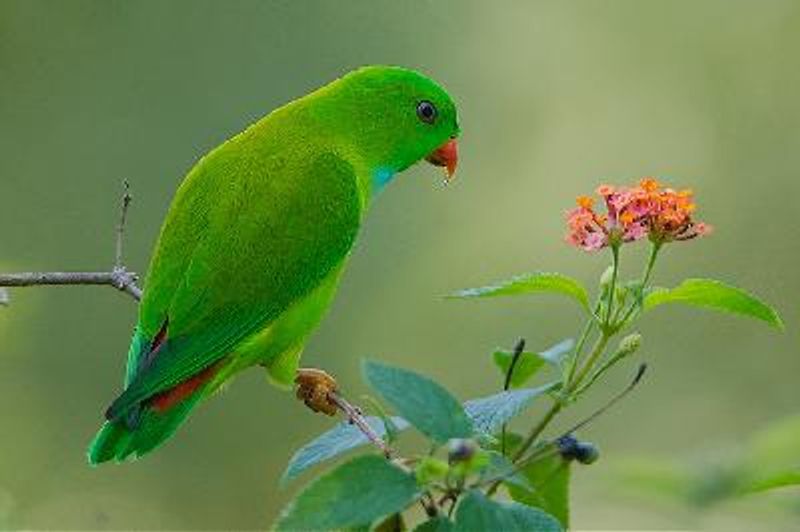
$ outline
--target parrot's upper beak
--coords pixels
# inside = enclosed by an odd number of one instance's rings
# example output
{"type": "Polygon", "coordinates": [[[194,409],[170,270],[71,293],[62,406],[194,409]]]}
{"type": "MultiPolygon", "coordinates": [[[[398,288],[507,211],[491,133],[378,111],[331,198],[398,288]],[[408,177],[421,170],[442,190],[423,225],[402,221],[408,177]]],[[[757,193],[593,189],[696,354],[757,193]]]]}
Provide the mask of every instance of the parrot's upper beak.
{"type": "Polygon", "coordinates": [[[452,178],[455,172],[458,162],[457,143],[455,139],[451,139],[448,141],[426,157],[426,160],[433,165],[443,167],[446,174],[446,181],[449,182],[452,178]]]}

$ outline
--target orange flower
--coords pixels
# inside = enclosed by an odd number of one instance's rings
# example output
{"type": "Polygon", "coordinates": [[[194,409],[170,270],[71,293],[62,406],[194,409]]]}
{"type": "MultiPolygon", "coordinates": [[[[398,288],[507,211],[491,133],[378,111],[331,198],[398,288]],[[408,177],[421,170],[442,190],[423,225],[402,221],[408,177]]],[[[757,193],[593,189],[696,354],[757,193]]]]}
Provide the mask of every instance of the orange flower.
{"type": "Polygon", "coordinates": [[[711,226],[693,221],[692,214],[696,210],[691,189],[676,191],[670,188],[663,188],[655,178],[647,177],[640,180],[637,187],[614,187],[606,184],[599,186],[596,193],[604,199],[607,215],[598,214],[594,209],[594,200],[586,195],[577,199],[578,207],[566,213],[569,230],[566,241],[587,251],[593,251],[611,245],[618,245],[648,237],[654,242],[659,244],[672,241],[685,240],[709,234],[711,226]]]}

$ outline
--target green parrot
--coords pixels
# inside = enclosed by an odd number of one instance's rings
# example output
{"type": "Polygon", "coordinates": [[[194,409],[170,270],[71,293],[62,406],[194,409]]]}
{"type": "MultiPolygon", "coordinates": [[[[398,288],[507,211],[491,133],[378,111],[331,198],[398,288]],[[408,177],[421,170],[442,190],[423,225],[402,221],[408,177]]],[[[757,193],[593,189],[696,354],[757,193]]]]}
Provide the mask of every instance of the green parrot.
{"type": "MultiPolygon", "coordinates": [[[[106,410],[105,422],[87,451],[90,464],[142,456],[169,438],[198,402],[210,396],[235,374],[251,366],[263,366],[274,383],[288,388],[303,370],[298,370],[300,353],[330,304],[362,221],[374,196],[397,174],[422,159],[444,168],[448,180],[456,169],[459,128],[455,104],[447,92],[430,79],[414,71],[398,67],[368,66],[354,71],[305,96],[280,107],[202,157],[183,180],[170,207],[151,260],[128,357],[123,391],[106,410]]],[[[312,378],[320,370],[306,370],[312,378]]]]}

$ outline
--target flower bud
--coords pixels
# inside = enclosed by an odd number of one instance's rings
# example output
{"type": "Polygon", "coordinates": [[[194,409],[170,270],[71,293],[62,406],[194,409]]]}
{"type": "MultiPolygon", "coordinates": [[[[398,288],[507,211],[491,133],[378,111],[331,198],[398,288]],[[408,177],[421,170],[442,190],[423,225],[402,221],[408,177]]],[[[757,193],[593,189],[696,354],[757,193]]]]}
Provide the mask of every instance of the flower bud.
{"type": "Polygon", "coordinates": [[[600,285],[603,290],[606,290],[611,283],[613,276],[613,266],[608,266],[605,270],[600,279],[600,285]]]}
{"type": "Polygon", "coordinates": [[[640,348],[642,339],[641,334],[637,333],[632,333],[621,340],[619,344],[616,356],[622,358],[630,355],[637,351],[640,348]]]}

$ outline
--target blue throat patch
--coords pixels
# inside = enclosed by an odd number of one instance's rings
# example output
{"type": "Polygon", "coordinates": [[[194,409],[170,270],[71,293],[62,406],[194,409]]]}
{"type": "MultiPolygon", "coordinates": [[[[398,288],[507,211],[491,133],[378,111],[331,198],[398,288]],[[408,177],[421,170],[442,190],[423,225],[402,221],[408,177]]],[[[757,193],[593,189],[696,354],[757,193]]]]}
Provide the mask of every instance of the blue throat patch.
{"type": "Polygon", "coordinates": [[[379,168],[373,173],[372,182],[372,194],[375,195],[383,189],[392,179],[395,175],[394,171],[388,168],[379,168]]]}

